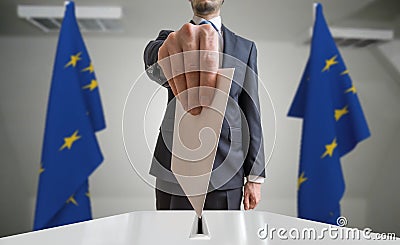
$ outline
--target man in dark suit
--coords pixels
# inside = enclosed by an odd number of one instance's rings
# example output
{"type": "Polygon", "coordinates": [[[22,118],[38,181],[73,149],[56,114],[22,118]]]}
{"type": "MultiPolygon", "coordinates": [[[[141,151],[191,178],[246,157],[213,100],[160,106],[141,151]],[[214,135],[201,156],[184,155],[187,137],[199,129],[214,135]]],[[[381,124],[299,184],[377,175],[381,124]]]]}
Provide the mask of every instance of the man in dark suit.
{"type": "Polygon", "coordinates": [[[213,93],[203,87],[215,87],[218,68],[235,68],[234,76],[229,94],[230,98],[227,105],[205,203],[203,209],[212,209],[239,210],[244,191],[243,205],[246,210],[255,208],[261,199],[261,185],[264,181],[265,175],[265,164],[258,92],[257,65],[257,52],[255,43],[236,35],[221,23],[220,10],[224,0],[190,0],[194,15],[190,23],[183,25],[179,31],[161,31],[158,37],[147,45],[144,52],[144,60],[148,76],[152,79],[168,89],[168,106],[160,130],[150,170],[150,174],[156,177],[156,205],[158,210],[183,209],[193,209],[171,171],[171,156],[175,109],[175,97],[182,104],[183,108],[193,115],[199,115],[204,106],[209,106],[213,97],[213,93]],[[203,50],[200,54],[189,57],[190,51],[203,50]],[[197,70],[193,72],[192,66],[197,66],[197,70]],[[189,93],[181,93],[186,91],[193,91],[189,93]]]}

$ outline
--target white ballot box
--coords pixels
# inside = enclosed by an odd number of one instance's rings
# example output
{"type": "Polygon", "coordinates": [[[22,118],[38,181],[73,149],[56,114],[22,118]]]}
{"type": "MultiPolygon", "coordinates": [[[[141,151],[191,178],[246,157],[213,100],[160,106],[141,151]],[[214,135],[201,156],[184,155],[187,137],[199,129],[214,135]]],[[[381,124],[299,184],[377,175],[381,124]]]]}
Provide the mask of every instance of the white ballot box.
{"type": "MultiPolygon", "coordinates": [[[[366,231],[339,227],[266,212],[252,211],[204,211],[200,232],[198,230],[198,219],[193,211],[141,211],[118,215],[60,227],[2,238],[0,240],[0,245],[45,245],[49,244],[66,245],[104,245],[124,245],[161,244],[165,245],[196,244],[216,244],[220,245],[227,244],[249,244],[253,245],[260,244],[308,244],[312,243],[325,244],[337,244],[338,242],[348,244],[365,244],[367,240],[376,240],[376,234],[366,231]]],[[[394,245],[398,241],[385,241],[394,245]]]]}

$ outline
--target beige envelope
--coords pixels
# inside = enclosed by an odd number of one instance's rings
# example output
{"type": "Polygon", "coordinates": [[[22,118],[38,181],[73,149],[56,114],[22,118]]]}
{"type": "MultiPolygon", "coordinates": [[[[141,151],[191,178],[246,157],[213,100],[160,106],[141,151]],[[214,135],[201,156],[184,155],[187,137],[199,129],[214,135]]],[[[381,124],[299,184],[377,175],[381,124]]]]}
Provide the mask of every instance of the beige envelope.
{"type": "Polygon", "coordinates": [[[200,115],[194,116],[184,110],[180,102],[176,102],[174,130],[171,163],[171,169],[198,216],[201,217],[209,182],[218,144],[223,120],[229,96],[230,89],[234,72],[234,68],[218,69],[217,83],[214,89],[214,98],[209,108],[204,106],[200,115]]]}

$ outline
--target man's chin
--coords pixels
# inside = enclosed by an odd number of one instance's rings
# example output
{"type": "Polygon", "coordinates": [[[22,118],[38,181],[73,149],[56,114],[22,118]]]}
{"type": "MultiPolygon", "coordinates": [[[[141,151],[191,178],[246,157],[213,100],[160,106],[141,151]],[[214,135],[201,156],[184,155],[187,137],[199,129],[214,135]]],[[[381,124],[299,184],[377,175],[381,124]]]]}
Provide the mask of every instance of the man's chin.
{"type": "Polygon", "coordinates": [[[217,10],[217,6],[215,6],[215,4],[207,2],[202,3],[198,4],[194,7],[194,8],[197,14],[205,15],[213,13],[217,10]]]}
{"type": "Polygon", "coordinates": [[[195,12],[196,13],[202,15],[207,15],[213,13],[217,11],[219,7],[219,2],[216,0],[193,0],[192,3],[192,7],[195,12]]]}

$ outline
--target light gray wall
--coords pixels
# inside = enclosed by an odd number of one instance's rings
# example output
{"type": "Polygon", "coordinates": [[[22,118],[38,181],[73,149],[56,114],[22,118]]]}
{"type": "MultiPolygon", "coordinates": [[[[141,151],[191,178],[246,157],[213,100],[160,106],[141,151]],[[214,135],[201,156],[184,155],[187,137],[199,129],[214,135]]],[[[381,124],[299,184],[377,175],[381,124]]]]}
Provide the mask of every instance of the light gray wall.
{"type": "Polygon", "coordinates": [[[396,221],[400,220],[400,214],[399,210],[400,204],[400,200],[398,192],[399,184],[399,176],[400,170],[399,157],[400,141],[399,143],[400,131],[400,126],[389,140],[390,143],[386,150],[386,157],[383,157],[379,163],[380,167],[376,175],[373,180],[373,184],[367,196],[367,211],[368,215],[367,220],[368,223],[374,224],[376,231],[382,232],[387,231],[394,232],[398,235],[400,228],[400,223],[396,221]],[[387,222],[392,221],[394,222],[387,222]]]}
{"type": "MultiPolygon", "coordinates": [[[[0,236],[27,231],[31,229],[32,224],[45,116],[56,42],[57,37],[1,37],[0,42],[1,55],[0,64],[1,81],[0,86],[0,167],[0,236]]],[[[398,168],[398,144],[395,137],[399,131],[399,121],[398,108],[400,97],[399,85],[369,49],[360,49],[356,50],[344,49],[342,53],[346,61],[359,94],[372,134],[371,138],[359,145],[357,149],[344,158],[342,162],[347,186],[346,193],[342,203],[343,215],[347,217],[351,226],[368,227],[381,231],[395,231],[400,234],[396,219],[382,215],[380,219],[371,218],[379,214],[378,209],[399,216],[398,205],[391,205],[400,203],[399,196],[392,192],[399,182],[395,172],[398,168]]],[[[133,170],[125,153],[122,138],[122,112],[126,97],[132,84],[143,73],[142,52],[149,38],[115,38],[100,36],[86,37],[86,43],[95,66],[101,92],[108,128],[97,135],[106,160],[91,177],[92,209],[96,218],[138,210],[154,210],[154,190],[142,181],[133,170]]],[[[269,91],[275,106],[277,117],[277,140],[274,153],[268,168],[268,178],[263,187],[263,199],[258,209],[289,215],[296,216],[296,190],[301,120],[286,118],[287,111],[299,82],[308,54],[308,47],[287,42],[265,42],[256,40],[259,53],[259,68],[261,81],[269,91]]],[[[152,122],[147,133],[150,149],[154,144],[166,97],[165,91],[161,91],[157,96],[157,101],[153,105],[152,122]]],[[[149,166],[151,152],[147,150],[145,142],[139,140],[133,144],[140,150],[131,158],[140,169],[145,169],[149,166]]],[[[271,115],[267,104],[262,104],[267,111],[263,116],[264,127],[268,129],[265,137],[267,142],[271,142],[271,115]]],[[[140,87],[142,94],[148,94],[155,85],[150,84],[140,87]]],[[[130,112],[128,118],[133,121],[141,121],[142,117],[130,112]]],[[[143,125],[129,125],[133,127],[141,129],[143,125]]]]}
{"type": "Polygon", "coordinates": [[[395,40],[390,42],[384,43],[378,47],[380,51],[390,63],[397,72],[399,75],[400,73],[400,54],[399,49],[400,51],[400,40],[395,40]]]}

